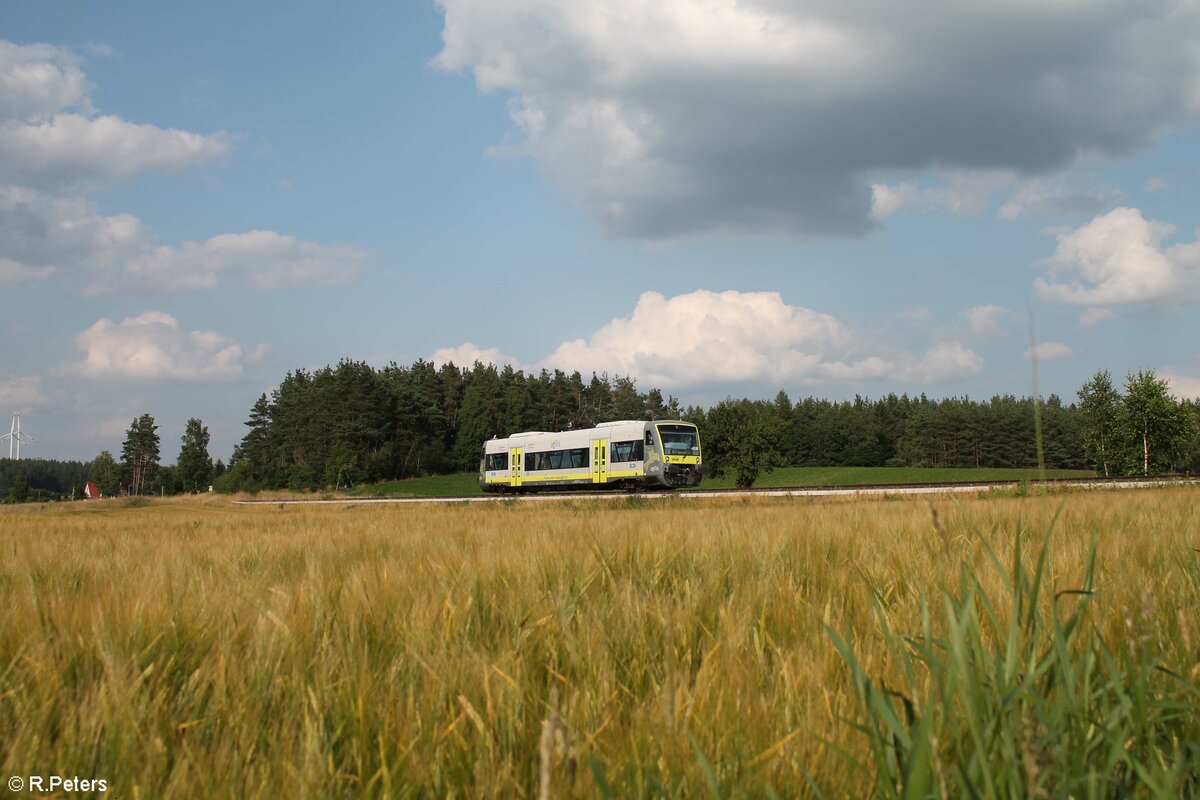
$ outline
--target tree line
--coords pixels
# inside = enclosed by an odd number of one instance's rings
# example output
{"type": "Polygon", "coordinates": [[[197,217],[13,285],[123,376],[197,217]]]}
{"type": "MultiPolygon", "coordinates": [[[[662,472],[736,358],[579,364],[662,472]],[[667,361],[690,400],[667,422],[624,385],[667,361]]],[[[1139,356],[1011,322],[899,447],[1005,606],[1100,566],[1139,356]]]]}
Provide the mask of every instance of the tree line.
{"type": "Polygon", "coordinates": [[[30,458],[13,459],[1,458],[0,463],[0,500],[15,502],[52,500],[63,498],[82,497],[83,488],[89,478],[90,464],[86,462],[53,460],[30,458]]]}
{"type": "Polygon", "coordinates": [[[158,494],[168,495],[205,491],[226,469],[220,459],[214,463],[207,452],[210,438],[207,428],[199,419],[188,419],[179,454],[174,465],[162,465],[157,421],[149,414],[144,414],[132,420],[118,461],[109,450],[104,450],[90,462],[25,459],[0,459],[0,498],[5,502],[18,502],[83,499],[86,484],[91,481],[103,496],[158,494]]]}
{"type": "Polygon", "coordinates": [[[200,419],[188,419],[175,466],[162,466],[157,422],[147,413],[132,421],[118,459],[105,450],[92,463],[0,460],[0,496],[16,498],[51,499],[78,493],[87,477],[106,495],[220,491],[341,488],[363,483],[477,469],[483,441],[525,430],[585,429],[606,420],[682,418],[699,424],[707,464],[714,473],[730,472],[745,486],[777,466],[1033,467],[1091,469],[1104,476],[1200,471],[1200,401],[1173,399],[1167,383],[1148,370],[1129,375],[1121,388],[1102,370],[1080,388],[1075,401],[997,395],[987,400],[899,395],[838,401],[808,397],[794,401],[782,390],[773,400],[727,399],[708,408],[685,406],[655,388],[641,393],[632,378],[544,370],[536,374],[476,362],[470,369],[420,360],[406,367],[393,363],[379,370],[360,361],[344,360],[332,367],[289,372],[274,391],[260,396],[248,414],[246,433],[227,465],[209,456],[209,432],[200,419]]]}
{"type": "Polygon", "coordinates": [[[352,484],[477,469],[483,441],[525,430],[552,431],[590,427],[605,420],[682,418],[699,424],[708,464],[717,472],[736,471],[741,482],[776,466],[1033,467],[1093,469],[1102,474],[1144,474],[1200,470],[1199,405],[1194,401],[1177,402],[1152,371],[1129,376],[1123,394],[1113,388],[1098,411],[1091,386],[1112,380],[1104,371],[1079,390],[1079,404],[1052,395],[1042,400],[1003,395],[981,402],[964,397],[937,399],[890,394],[880,398],[836,402],[809,397],[795,402],[782,390],[773,400],[728,399],[708,408],[686,406],[655,388],[641,393],[632,378],[544,370],[536,374],[476,362],[470,369],[424,361],[375,369],[366,363],[347,360],[315,371],[299,370],[288,374],[275,391],[256,400],[246,424],[248,429],[218,487],[225,490],[341,488],[352,484]],[[1107,431],[1099,441],[1095,429],[1100,425],[1107,431]]]}
{"type": "Polygon", "coordinates": [[[873,401],[859,397],[841,403],[809,398],[794,404],[783,391],[772,401],[726,400],[699,416],[706,455],[718,473],[733,472],[739,485],[749,485],[762,473],[778,466],[1003,467],[1062,469],[1089,469],[1106,476],[1200,472],[1200,400],[1175,400],[1166,381],[1143,369],[1127,377],[1122,392],[1116,388],[1108,371],[1099,371],[1077,391],[1078,403],[1067,404],[1055,394],[1043,399],[996,396],[984,402],[954,397],[940,400],[891,394],[873,401]]]}

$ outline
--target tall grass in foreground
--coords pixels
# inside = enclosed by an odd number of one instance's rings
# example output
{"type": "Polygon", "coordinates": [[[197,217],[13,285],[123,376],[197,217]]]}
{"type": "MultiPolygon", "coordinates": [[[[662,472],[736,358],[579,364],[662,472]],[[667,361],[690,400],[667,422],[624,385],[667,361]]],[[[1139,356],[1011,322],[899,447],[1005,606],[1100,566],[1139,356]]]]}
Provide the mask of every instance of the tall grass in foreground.
{"type": "Polygon", "coordinates": [[[1100,758],[1066,751],[1096,743],[1108,754],[1119,730],[1156,733],[1123,743],[1122,764],[1141,764],[1151,781],[1195,780],[1200,716],[1194,712],[1198,654],[1188,628],[1200,603],[1196,490],[1185,488],[936,501],[937,526],[925,500],[643,500],[443,507],[232,507],[213,497],[127,508],[112,502],[0,509],[0,777],[44,772],[106,778],[116,797],[539,797],[671,797],[854,796],[956,792],[985,771],[997,778],[995,796],[1043,787],[1056,797],[1070,792],[1059,761],[1086,757],[1098,794],[1115,794],[1136,779],[1100,758]],[[1102,694],[1110,657],[1143,698],[1086,700],[1102,694]],[[1061,509],[1048,551],[1016,531],[1048,520],[1061,509]],[[1085,599],[1088,614],[1061,636],[1068,659],[1040,660],[1085,599]],[[972,746],[968,720],[1000,720],[972,746]],[[1020,619],[1014,668],[1005,667],[1012,619],[1020,619]],[[1173,717],[1163,702],[1190,701],[1191,715],[1173,717]],[[872,699],[877,696],[892,703],[895,721],[872,699]],[[1129,669],[1152,664],[1172,670],[1138,673],[1129,669]],[[929,741],[928,758],[908,743],[929,741]]]}
{"type": "Polygon", "coordinates": [[[1022,558],[1019,536],[1010,570],[984,540],[991,566],[1005,577],[1002,596],[1009,609],[1001,613],[973,570],[962,567],[956,593],[943,592],[939,610],[921,599],[921,633],[912,637],[890,630],[884,605],[877,603],[877,614],[889,655],[901,668],[898,683],[875,685],[863,671],[851,646],[833,630],[829,634],[850,668],[865,722],[849,722],[866,736],[871,752],[865,763],[849,758],[868,775],[873,767],[875,795],[882,797],[1183,797],[1200,795],[1200,742],[1196,738],[1200,688],[1186,676],[1160,664],[1140,632],[1132,629],[1124,647],[1114,651],[1086,617],[1095,593],[1095,547],[1090,552],[1080,588],[1051,591],[1046,576],[1052,538],[1047,533],[1032,572],[1022,558]],[[944,634],[934,635],[933,616],[944,618],[944,634]]]}

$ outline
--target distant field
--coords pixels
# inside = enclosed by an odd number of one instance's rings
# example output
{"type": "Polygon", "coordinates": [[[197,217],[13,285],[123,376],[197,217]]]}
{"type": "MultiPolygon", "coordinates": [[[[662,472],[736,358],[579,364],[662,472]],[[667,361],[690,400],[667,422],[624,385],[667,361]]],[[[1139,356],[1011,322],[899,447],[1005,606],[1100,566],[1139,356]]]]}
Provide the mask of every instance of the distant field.
{"type": "Polygon", "coordinates": [[[355,496],[382,496],[409,495],[434,497],[461,496],[481,493],[475,472],[440,476],[434,476],[378,483],[358,487],[349,493],[355,496]]]}
{"type": "MultiPolygon", "coordinates": [[[[1037,470],[992,468],[966,469],[938,469],[871,467],[797,467],[779,469],[760,477],[755,486],[765,488],[784,486],[844,486],[905,483],[963,482],[993,480],[1025,480],[1038,478],[1037,470]]],[[[470,473],[386,482],[356,488],[351,494],[355,496],[460,496],[480,493],[475,473],[470,473]]],[[[1074,470],[1047,470],[1046,477],[1054,478],[1094,477],[1094,472],[1074,470]]],[[[731,488],[735,485],[732,475],[718,479],[705,479],[702,488],[731,488]]]]}
{"type": "Polygon", "coordinates": [[[1195,487],[926,499],[722,499],[437,506],[235,506],[220,497],[0,507],[0,769],[4,777],[42,773],[108,780],[108,796],[137,798],[538,797],[544,779],[552,797],[892,797],[906,780],[915,797],[1005,797],[1180,797],[1200,794],[1200,520],[1195,487]]]}

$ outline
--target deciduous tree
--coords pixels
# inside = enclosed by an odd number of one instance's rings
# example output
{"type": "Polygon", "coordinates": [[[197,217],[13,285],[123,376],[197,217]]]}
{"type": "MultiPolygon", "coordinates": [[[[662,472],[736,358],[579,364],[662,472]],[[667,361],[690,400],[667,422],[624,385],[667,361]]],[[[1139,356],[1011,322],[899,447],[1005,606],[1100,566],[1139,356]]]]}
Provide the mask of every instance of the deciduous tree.
{"type": "Polygon", "coordinates": [[[24,472],[18,472],[8,493],[5,499],[5,503],[23,503],[29,500],[30,495],[28,481],[24,472]]]}
{"type": "Polygon", "coordinates": [[[1191,440],[1196,434],[1194,416],[1170,395],[1168,382],[1158,378],[1153,370],[1140,370],[1135,374],[1128,375],[1123,406],[1125,427],[1133,443],[1130,454],[1142,475],[1171,471],[1182,459],[1191,440]]]}
{"type": "Polygon", "coordinates": [[[1121,410],[1121,397],[1113,385],[1110,373],[1106,370],[1100,370],[1078,390],[1083,427],[1083,435],[1085,451],[1090,462],[1096,470],[1107,477],[1111,475],[1119,457],[1121,410]]]}
{"type": "Polygon", "coordinates": [[[96,485],[102,496],[109,497],[115,496],[120,488],[120,468],[111,453],[107,450],[103,450],[92,462],[90,470],[90,478],[96,485]]]}
{"type": "Polygon", "coordinates": [[[711,474],[715,477],[728,473],[734,474],[737,487],[749,489],[761,474],[783,464],[780,452],[782,424],[774,404],[758,401],[727,399],[709,411],[705,418],[705,427],[701,433],[705,460],[711,474]]]}

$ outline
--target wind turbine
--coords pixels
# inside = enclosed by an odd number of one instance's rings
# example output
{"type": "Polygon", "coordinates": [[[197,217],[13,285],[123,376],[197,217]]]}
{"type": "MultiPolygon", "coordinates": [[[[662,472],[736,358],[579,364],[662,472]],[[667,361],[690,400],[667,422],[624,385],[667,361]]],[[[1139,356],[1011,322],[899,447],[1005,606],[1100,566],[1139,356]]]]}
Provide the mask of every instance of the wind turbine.
{"type": "Polygon", "coordinates": [[[0,441],[7,439],[9,443],[9,459],[14,459],[14,444],[15,446],[15,457],[18,461],[20,457],[21,443],[34,441],[33,437],[23,433],[22,434],[20,422],[20,410],[14,410],[12,416],[12,420],[9,433],[0,437],[0,441]]]}

